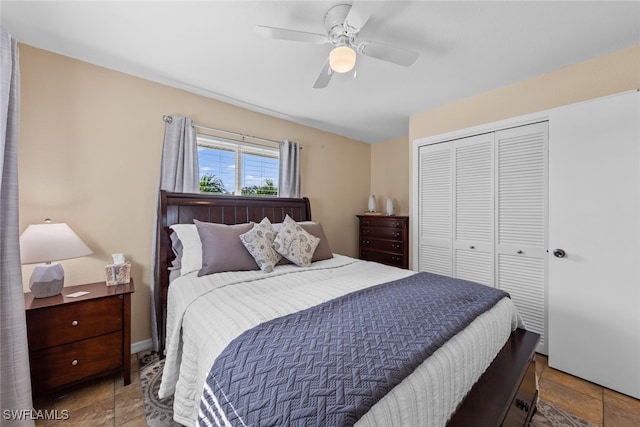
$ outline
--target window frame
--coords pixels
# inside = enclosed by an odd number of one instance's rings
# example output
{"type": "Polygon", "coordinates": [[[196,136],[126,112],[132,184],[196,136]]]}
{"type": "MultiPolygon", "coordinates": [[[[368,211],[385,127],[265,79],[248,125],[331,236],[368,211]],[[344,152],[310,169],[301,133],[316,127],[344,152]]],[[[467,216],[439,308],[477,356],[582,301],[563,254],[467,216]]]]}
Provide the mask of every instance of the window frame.
{"type": "MultiPolygon", "coordinates": [[[[242,181],[244,177],[242,155],[246,154],[274,159],[278,160],[278,168],[280,160],[280,153],[279,146],[271,146],[235,140],[229,138],[219,137],[203,133],[196,133],[196,139],[197,147],[221,150],[235,153],[235,173],[234,182],[235,188],[228,193],[213,193],[216,194],[227,194],[237,196],[243,196],[242,191],[242,181]]],[[[251,195],[257,197],[277,197],[279,193],[279,178],[277,174],[274,180],[275,186],[278,190],[274,195],[261,194],[251,195]]],[[[198,171],[199,179],[201,179],[200,170],[198,171]]],[[[200,156],[198,152],[198,160],[200,164],[200,156]]]]}

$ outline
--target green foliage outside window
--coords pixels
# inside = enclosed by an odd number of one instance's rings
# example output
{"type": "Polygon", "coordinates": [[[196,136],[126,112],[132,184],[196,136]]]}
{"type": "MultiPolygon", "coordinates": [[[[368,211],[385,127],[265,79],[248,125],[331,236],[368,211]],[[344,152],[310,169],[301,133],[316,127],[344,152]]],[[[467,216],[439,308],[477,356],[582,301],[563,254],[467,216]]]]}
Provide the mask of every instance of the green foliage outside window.
{"type": "Polygon", "coordinates": [[[201,177],[199,185],[200,192],[209,193],[227,193],[223,182],[221,178],[211,174],[206,174],[201,177]]]}
{"type": "Polygon", "coordinates": [[[247,187],[243,187],[241,190],[242,195],[270,195],[277,196],[278,192],[278,188],[274,184],[273,179],[265,179],[265,185],[259,186],[255,185],[247,187]]]}

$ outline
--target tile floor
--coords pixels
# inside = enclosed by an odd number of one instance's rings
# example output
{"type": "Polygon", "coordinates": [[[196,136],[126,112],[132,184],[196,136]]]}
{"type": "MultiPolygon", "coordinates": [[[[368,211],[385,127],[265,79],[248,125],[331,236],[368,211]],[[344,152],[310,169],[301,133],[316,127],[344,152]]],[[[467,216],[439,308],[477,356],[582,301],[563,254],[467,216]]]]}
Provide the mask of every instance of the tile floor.
{"type": "Polygon", "coordinates": [[[640,400],[638,400],[554,369],[548,366],[547,357],[538,354],[536,364],[539,381],[539,392],[542,399],[566,411],[602,427],[635,427],[640,426],[640,400]]]}
{"type": "MultiPolygon", "coordinates": [[[[37,422],[37,426],[83,426],[97,427],[104,426],[145,427],[145,421],[137,357],[132,355],[132,383],[128,386],[123,386],[121,375],[117,375],[96,380],[51,396],[36,398],[34,408],[45,410],[68,410],[68,420],[37,422]]],[[[537,355],[537,368],[541,398],[571,413],[602,427],[640,427],[640,401],[561,372],[549,367],[545,356],[537,355]]]]}

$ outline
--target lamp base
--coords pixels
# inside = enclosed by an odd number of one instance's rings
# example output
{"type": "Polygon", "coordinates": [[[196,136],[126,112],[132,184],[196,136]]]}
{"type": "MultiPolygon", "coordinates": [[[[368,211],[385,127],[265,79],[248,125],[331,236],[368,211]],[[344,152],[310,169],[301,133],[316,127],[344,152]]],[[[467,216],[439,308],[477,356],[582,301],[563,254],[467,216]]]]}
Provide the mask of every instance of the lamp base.
{"type": "Polygon", "coordinates": [[[36,298],[44,298],[54,296],[60,294],[64,284],[64,272],[61,264],[57,263],[53,264],[37,264],[29,280],[29,287],[35,299],[36,298]]]}

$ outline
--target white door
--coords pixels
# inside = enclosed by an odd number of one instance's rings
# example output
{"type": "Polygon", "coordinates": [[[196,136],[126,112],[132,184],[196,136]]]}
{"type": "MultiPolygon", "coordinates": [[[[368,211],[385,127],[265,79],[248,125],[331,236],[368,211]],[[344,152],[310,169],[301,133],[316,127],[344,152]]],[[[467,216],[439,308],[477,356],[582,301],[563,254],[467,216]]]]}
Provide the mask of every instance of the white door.
{"type": "Polygon", "coordinates": [[[547,342],[547,313],[546,309],[547,267],[547,179],[548,122],[542,122],[496,132],[496,241],[496,287],[508,292],[522,317],[528,330],[541,334],[537,351],[548,355],[547,342]]]}
{"type": "Polygon", "coordinates": [[[640,399],[640,95],[636,92],[599,99],[554,110],[550,116],[549,143],[549,365],[555,368],[640,399]]]}

